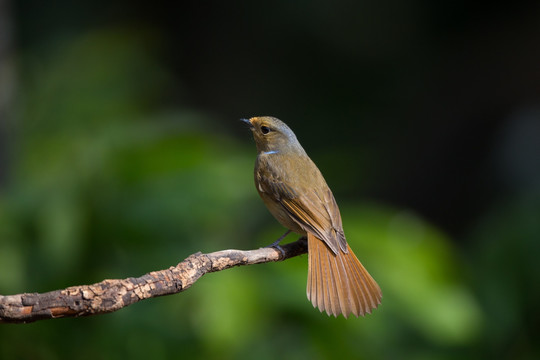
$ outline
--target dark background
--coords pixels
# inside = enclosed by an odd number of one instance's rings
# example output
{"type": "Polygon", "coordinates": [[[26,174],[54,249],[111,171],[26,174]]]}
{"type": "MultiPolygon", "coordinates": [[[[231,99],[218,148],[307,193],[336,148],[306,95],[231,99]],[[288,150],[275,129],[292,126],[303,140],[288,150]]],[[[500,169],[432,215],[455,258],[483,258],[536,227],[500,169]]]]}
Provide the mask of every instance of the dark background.
{"type": "Polygon", "coordinates": [[[194,252],[256,247],[272,242],[282,231],[257,197],[251,178],[255,149],[249,133],[237,118],[272,114],[288,123],[327,179],[341,207],[348,241],[384,290],[383,306],[365,319],[330,319],[314,310],[304,297],[306,258],[210,275],[184,294],[140,303],[115,314],[93,318],[57,320],[21,326],[1,325],[0,358],[130,357],[305,358],[488,358],[526,359],[540,356],[533,337],[538,330],[540,209],[540,7],[537,2],[396,1],[192,2],[18,1],[0,0],[0,294],[50,290],[114,277],[123,278],[167,267],[194,252]]]}

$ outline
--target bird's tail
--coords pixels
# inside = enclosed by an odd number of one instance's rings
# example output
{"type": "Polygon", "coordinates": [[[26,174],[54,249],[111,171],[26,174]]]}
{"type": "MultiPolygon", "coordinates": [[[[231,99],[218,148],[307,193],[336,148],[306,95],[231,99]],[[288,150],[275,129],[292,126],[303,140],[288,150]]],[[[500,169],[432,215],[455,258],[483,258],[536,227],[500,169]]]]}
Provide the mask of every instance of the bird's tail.
{"type": "Polygon", "coordinates": [[[337,255],[321,240],[308,232],[308,242],[309,262],[307,288],[307,297],[318,309],[336,317],[341,313],[346,318],[352,313],[357,316],[369,313],[380,304],[382,294],[378,285],[356,257],[349,246],[347,254],[339,250],[337,255]]]}

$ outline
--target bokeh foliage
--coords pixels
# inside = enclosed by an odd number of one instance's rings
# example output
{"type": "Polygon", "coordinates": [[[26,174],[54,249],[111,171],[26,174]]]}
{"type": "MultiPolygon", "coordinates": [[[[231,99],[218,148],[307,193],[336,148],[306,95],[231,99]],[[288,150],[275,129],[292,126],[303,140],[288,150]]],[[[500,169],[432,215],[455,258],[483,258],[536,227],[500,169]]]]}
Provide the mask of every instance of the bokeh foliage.
{"type": "MultiPolygon", "coordinates": [[[[253,188],[252,170],[255,152],[248,130],[241,140],[232,128],[241,124],[226,125],[222,118],[181,102],[165,106],[163,102],[177,86],[168,67],[156,58],[158,34],[128,27],[111,27],[70,36],[20,53],[20,88],[9,125],[11,162],[9,180],[0,193],[0,294],[54,290],[72,285],[132,276],[167,267],[198,251],[208,252],[229,248],[252,248],[269,244],[284,231],[269,215],[253,188]]],[[[0,359],[52,359],[74,357],[82,359],[149,358],[268,358],[315,359],[336,358],[359,359],[455,359],[484,357],[532,358],[539,353],[532,337],[538,318],[538,243],[540,216],[538,188],[532,188],[494,205],[466,236],[470,241],[459,248],[450,236],[410,209],[377,202],[338,197],[349,243],[383,289],[383,304],[372,315],[359,319],[328,318],[312,308],[305,296],[307,261],[305,256],[280,263],[238,268],[206,276],[183,294],[145,301],[115,313],[97,317],[36,322],[30,325],[0,325],[0,359]]],[[[325,164],[355,147],[325,149],[323,145],[315,149],[325,164]]],[[[355,185],[343,180],[338,181],[345,189],[355,185]]]]}

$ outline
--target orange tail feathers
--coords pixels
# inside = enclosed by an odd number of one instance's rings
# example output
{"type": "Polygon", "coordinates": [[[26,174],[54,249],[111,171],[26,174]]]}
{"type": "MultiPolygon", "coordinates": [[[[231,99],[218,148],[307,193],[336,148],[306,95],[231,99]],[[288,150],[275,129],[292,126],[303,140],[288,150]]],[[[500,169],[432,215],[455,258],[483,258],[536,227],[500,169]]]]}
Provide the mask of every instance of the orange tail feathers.
{"type": "Polygon", "coordinates": [[[318,309],[336,317],[341,313],[346,318],[352,313],[357,317],[369,313],[381,303],[382,294],[379,287],[348,246],[348,253],[339,252],[337,256],[327,245],[312,234],[308,234],[308,243],[309,261],[307,291],[307,297],[318,309]]]}

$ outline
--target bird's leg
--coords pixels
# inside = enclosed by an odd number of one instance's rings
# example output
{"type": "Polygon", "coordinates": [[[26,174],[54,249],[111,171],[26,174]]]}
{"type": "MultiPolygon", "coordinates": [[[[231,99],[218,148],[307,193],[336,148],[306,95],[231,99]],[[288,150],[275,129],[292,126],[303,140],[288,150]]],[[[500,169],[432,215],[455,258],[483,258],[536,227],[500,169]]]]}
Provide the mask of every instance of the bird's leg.
{"type": "Polygon", "coordinates": [[[279,244],[291,231],[292,230],[287,230],[283,235],[276,240],[276,241],[266,247],[278,247],[279,249],[279,244]]]}

